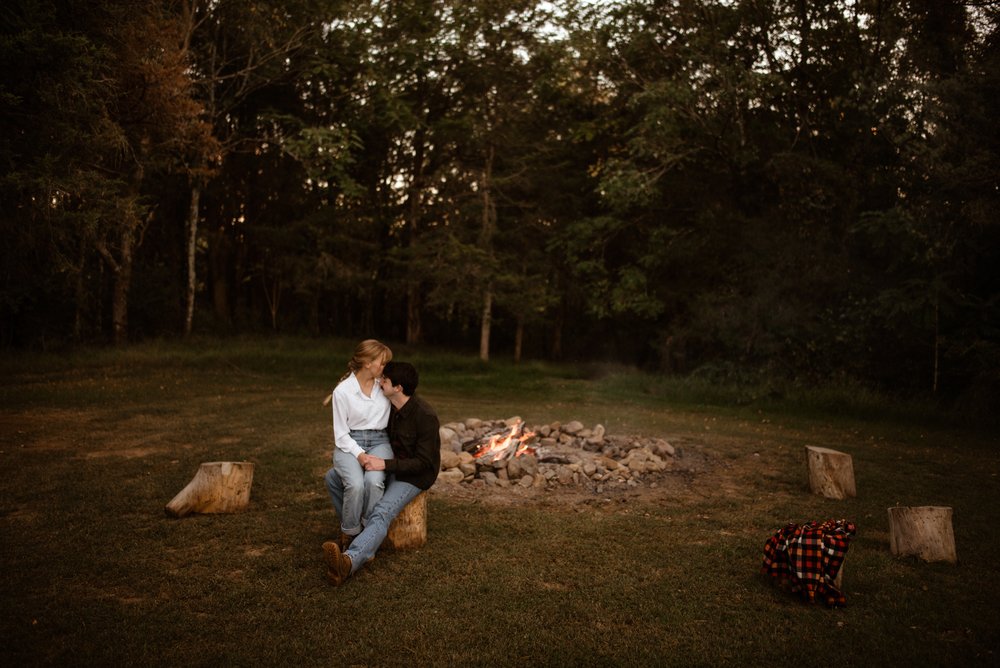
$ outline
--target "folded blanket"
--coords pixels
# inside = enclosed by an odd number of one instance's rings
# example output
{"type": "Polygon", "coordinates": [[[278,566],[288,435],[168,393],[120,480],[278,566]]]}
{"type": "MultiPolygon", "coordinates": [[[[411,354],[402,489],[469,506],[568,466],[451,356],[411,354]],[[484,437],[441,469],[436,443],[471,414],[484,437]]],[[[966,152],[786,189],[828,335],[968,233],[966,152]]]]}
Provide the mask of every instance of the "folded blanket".
{"type": "Polygon", "coordinates": [[[764,558],[760,572],[790,583],[792,591],[800,594],[809,602],[820,600],[832,607],[846,605],[846,597],[834,584],[848,549],[851,537],[856,533],[855,523],[842,519],[820,523],[815,520],[801,526],[791,522],[768,539],[764,549],[764,558]]]}

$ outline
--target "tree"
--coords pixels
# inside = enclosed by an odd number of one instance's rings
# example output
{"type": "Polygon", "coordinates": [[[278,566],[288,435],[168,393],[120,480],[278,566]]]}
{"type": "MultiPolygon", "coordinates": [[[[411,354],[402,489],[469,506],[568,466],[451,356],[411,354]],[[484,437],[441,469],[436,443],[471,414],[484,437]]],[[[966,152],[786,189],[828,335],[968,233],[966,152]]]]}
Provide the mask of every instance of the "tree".
{"type": "MultiPolygon", "coordinates": [[[[488,361],[495,298],[510,265],[497,258],[497,238],[501,232],[498,211],[508,212],[511,221],[523,214],[515,194],[524,166],[524,152],[528,150],[525,136],[517,131],[530,125],[525,121],[533,108],[533,84],[542,74],[534,59],[543,44],[542,29],[549,17],[535,2],[502,2],[484,0],[457,4],[452,11],[455,35],[452,42],[457,108],[453,110],[452,121],[461,136],[454,136],[458,172],[475,195],[478,221],[474,244],[477,270],[471,276],[482,276],[475,286],[481,300],[479,358],[488,361]]],[[[516,237],[503,233],[504,244],[516,244],[516,237]]],[[[461,210],[470,211],[469,202],[460,202],[461,210]]],[[[452,234],[451,239],[462,240],[460,235],[452,234]]]]}
{"type": "MultiPolygon", "coordinates": [[[[291,93],[290,84],[310,68],[325,25],[336,5],[320,1],[246,3],[229,1],[185,0],[181,3],[184,22],[183,48],[194,72],[195,88],[217,147],[215,153],[189,165],[190,203],[186,226],[187,287],[184,332],[188,336],[192,329],[197,284],[196,253],[204,192],[210,176],[223,168],[227,159],[236,151],[258,151],[267,138],[265,128],[268,124],[256,105],[269,89],[291,93]]],[[[228,321],[230,308],[230,280],[225,266],[232,247],[232,219],[240,216],[229,211],[221,215],[231,220],[215,220],[210,238],[214,305],[217,316],[228,321]]]]}
{"type": "MultiPolygon", "coordinates": [[[[55,56],[80,77],[67,98],[59,96],[64,90],[52,80],[40,82],[47,95],[26,117],[22,94],[16,91],[8,99],[21,128],[8,153],[15,164],[12,173],[34,174],[33,179],[50,180],[45,192],[20,192],[22,204],[40,201],[57,215],[45,217],[69,225],[86,221],[78,230],[65,227],[59,237],[79,240],[79,260],[71,265],[77,277],[76,294],[78,309],[84,298],[82,279],[88,246],[97,251],[112,275],[112,333],[115,343],[124,343],[128,335],[128,301],[133,272],[134,252],[153,209],[143,198],[144,179],[156,171],[171,171],[183,155],[196,152],[204,143],[203,127],[197,122],[198,107],[190,98],[186,67],[176,45],[177,24],[165,5],[150,3],[138,8],[129,3],[107,1],[79,10],[54,4],[19,7],[14,14],[22,21],[12,43],[30,44],[38,61],[55,56]],[[31,150],[60,151],[63,163],[57,166],[47,159],[32,165],[31,150]],[[27,119],[42,122],[39,144],[33,147],[22,142],[35,132],[27,127],[27,119]],[[59,127],[73,153],[53,141],[48,132],[59,127]],[[75,131],[65,125],[75,113],[83,118],[75,131]]],[[[76,330],[80,330],[81,315],[78,310],[76,330]]]]}

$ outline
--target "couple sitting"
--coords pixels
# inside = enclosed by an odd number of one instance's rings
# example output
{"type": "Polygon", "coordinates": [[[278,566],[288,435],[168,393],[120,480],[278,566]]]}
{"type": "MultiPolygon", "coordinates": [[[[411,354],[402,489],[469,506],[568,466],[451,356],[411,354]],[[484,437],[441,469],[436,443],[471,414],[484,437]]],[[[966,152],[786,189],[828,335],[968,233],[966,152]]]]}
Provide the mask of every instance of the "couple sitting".
{"type": "Polygon", "coordinates": [[[357,346],[346,375],[333,391],[334,465],[325,476],[326,485],[341,523],[339,540],[324,542],[323,547],[329,582],[339,586],[373,557],[387,534],[390,524],[406,505],[435,482],[440,466],[439,420],[431,407],[414,393],[418,383],[418,373],[412,364],[391,361],[392,353],[386,345],[367,339],[357,346]]]}

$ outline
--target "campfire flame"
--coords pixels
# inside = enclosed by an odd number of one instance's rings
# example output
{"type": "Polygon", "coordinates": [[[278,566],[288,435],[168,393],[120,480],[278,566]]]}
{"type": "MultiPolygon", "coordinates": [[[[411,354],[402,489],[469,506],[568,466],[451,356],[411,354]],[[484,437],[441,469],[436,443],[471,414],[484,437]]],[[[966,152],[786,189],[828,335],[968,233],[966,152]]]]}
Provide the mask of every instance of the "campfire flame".
{"type": "Polygon", "coordinates": [[[535,432],[523,430],[523,421],[517,421],[506,434],[494,434],[485,439],[472,453],[474,458],[484,463],[488,463],[518,457],[524,454],[534,454],[536,449],[525,444],[536,436],[535,432]]]}

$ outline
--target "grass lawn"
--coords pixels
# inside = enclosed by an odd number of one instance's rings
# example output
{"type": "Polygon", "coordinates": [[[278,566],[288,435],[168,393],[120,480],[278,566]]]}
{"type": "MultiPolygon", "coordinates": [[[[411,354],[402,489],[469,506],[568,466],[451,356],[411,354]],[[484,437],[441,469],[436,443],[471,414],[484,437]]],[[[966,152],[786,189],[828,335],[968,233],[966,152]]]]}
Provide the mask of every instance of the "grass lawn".
{"type": "Polygon", "coordinates": [[[3,665],[762,665],[788,661],[795,665],[994,665],[1000,648],[1000,443],[991,431],[960,425],[933,411],[840,393],[804,392],[787,399],[660,379],[624,369],[479,362],[471,357],[394,346],[396,358],[413,361],[422,372],[420,392],[438,409],[442,421],[520,415],[530,424],[573,420],[605,424],[609,433],[662,437],[682,448],[682,472],[654,489],[596,494],[551,491],[518,496],[497,490],[431,490],[428,545],[416,551],[384,554],[341,589],[326,584],[320,546],[337,527],[321,481],[330,459],[330,417],[320,402],[342,372],[353,343],[280,339],[273,341],[203,341],[193,344],[148,343],[125,350],[0,357],[0,558],[0,628],[3,665]],[[758,574],[765,539],[786,522],[848,517],[859,525],[845,567],[846,609],[805,605],[758,574]],[[247,460],[257,464],[249,512],[168,519],[162,508],[193,476],[200,461],[247,460]],[[959,563],[951,566],[895,558],[889,553],[887,508],[893,505],[952,505],[959,563]],[[832,447],[853,455],[859,497],[837,502],[807,493],[803,446],[832,447]]]}

